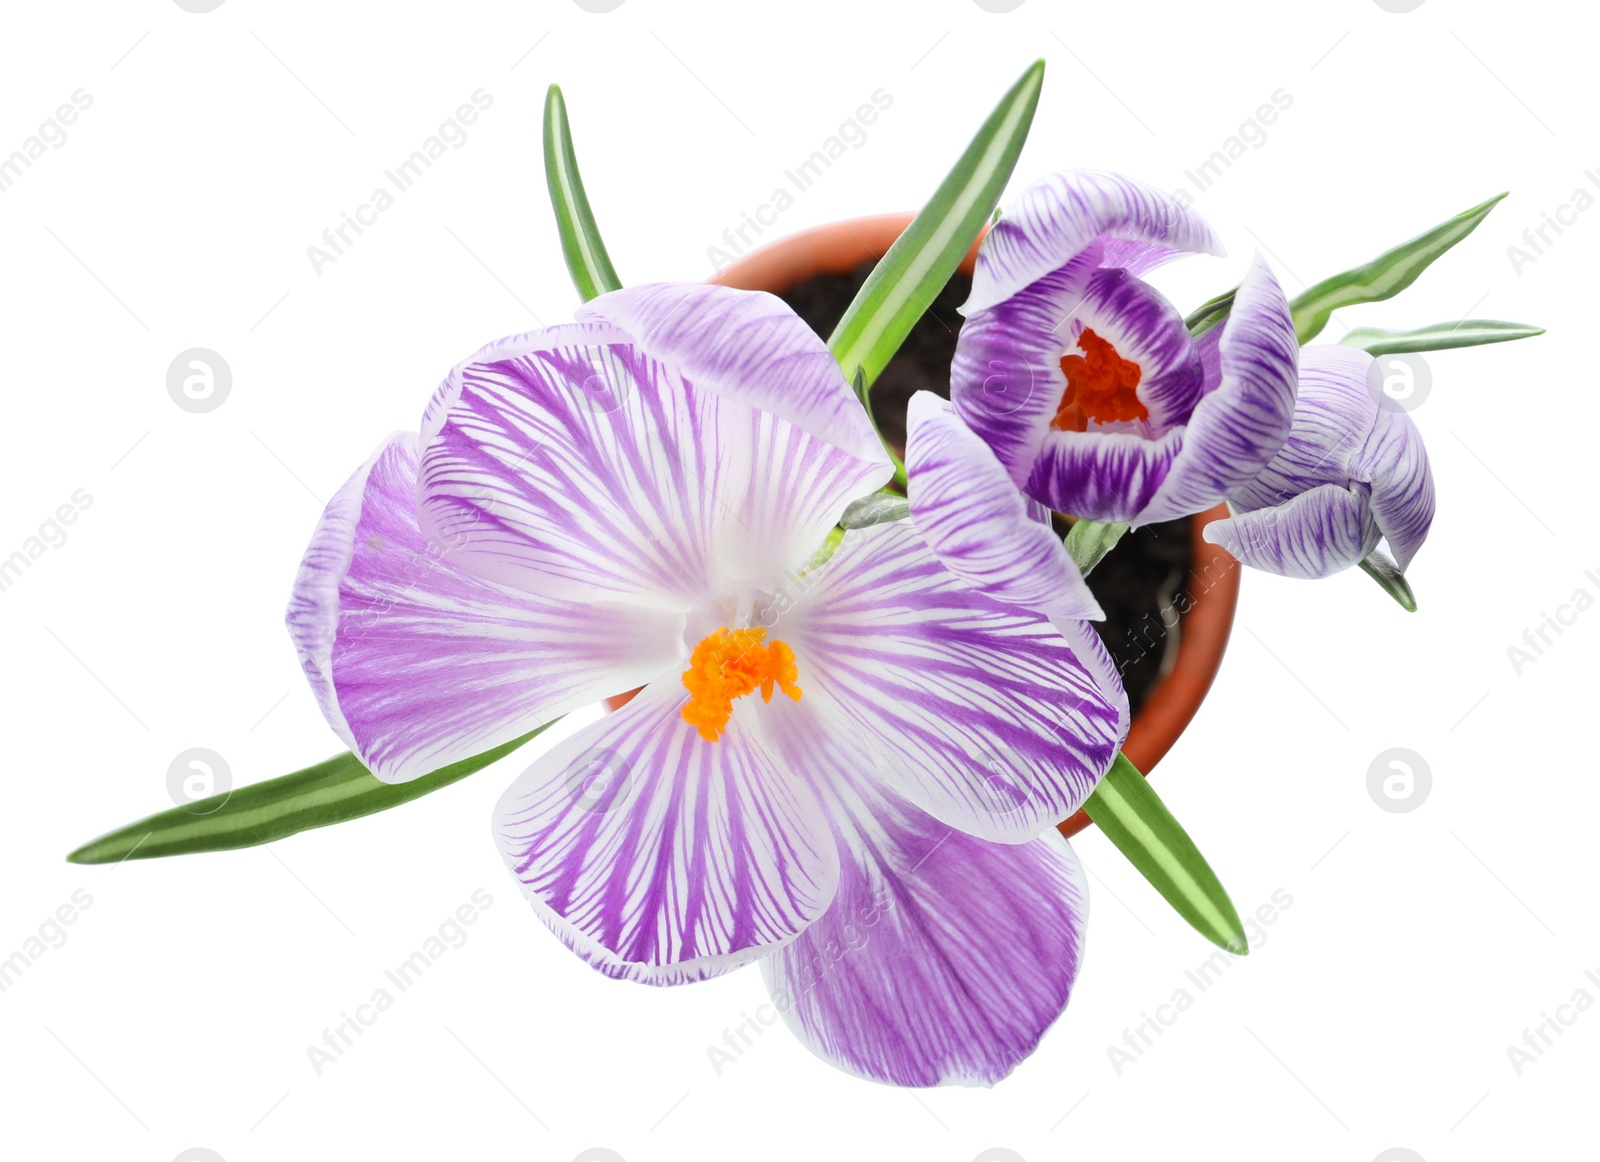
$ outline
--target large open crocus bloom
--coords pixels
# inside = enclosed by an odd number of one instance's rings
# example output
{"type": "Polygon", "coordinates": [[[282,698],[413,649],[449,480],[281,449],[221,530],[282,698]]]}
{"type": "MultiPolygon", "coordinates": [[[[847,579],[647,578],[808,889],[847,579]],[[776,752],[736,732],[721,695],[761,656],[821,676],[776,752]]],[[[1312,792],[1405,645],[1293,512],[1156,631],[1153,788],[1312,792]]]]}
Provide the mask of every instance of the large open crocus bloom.
{"type": "Polygon", "coordinates": [[[761,958],[777,1006],[808,1046],[839,1067],[894,1084],[991,1083],[1011,1071],[1064,1008],[1081,956],[1087,892],[1079,864],[1053,826],[1081,806],[1112,761],[1127,727],[1127,703],[1111,661],[1069,601],[1044,613],[980,593],[942,565],[909,520],[852,532],[822,565],[815,558],[848,502],[886,482],[892,469],[827,348],[776,298],[721,288],[661,285],[620,290],[587,304],[576,323],[500,341],[455,368],[428,407],[419,433],[391,437],[330,503],[300,570],[288,623],[327,720],[380,779],[403,782],[483,751],[602,696],[643,686],[631,703],[538,758],[501,799],[494,828],[503,854],[541,918],[579,955],[607,975],[662,985],[699,980],[761,958]]]}
{"type": "Polygon", "coordinates": [[[1231,493],[1232,518],[1208,523],[1203,535],[1248,565],[1292,578],[1321,578],[1359,563],[1385,539],[1400,569],[1406,569],[1427,535],[1435,510],[1434,486],[1422,438],[1406,411],[1384,405],[1380,365],[1363,350],[1342,346],[1314,346],[1301,351],[1298,397],[1291,434],[1281,449],[1256,478],[1231,493]]]}
{"type": "Polygon", "coordinates": [[[1204,345],[1192,339],[1178,310],[1139,276],[1184,252],[1221,254],[1220,243],[1193,210],[1151,186],[1112,174],[1073,172],[1052,175],[1026,190],[989,232],[980,249],[951,374],[955,411],[996,455],[1016,488],[1049,509],[1097,520],[1140,524],[1175,518],[1208,508],[1260,473],[1288,435],[1295,392],[1295,332],[1286,301],[1271,271],[1258,258],[1240,284],[1226,325],[1204,345]]]}

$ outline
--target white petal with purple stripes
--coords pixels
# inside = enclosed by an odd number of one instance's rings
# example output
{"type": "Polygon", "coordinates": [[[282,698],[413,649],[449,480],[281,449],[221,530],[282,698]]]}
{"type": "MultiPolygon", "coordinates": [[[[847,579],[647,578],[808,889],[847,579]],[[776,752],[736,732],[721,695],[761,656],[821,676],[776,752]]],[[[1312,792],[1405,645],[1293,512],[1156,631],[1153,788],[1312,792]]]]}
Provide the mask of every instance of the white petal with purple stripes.
{"type": "Polygon", "coordinates": [[[971,296],[962,311],[968,315],[998,304],[1047,274],[1062,267],[1100,237],[1162,248],[1154,253],[1120,246],[1111,252],[1116,264],[1128,263],[1145,270],[1166,257],[1163,251],[1223,254],[1221,242],[1195,211],[1158,188],[1110,172],[1070,171],[1051,175],[1029,187],[1005,208],[1000,219],[984,238],[975,268],[971,296]]]}
{"type": "Polygon", "coordinates": [[[1357,485],[1349,489],[1326,483],[1297,494],[1281,504],[1245,512],[1206,525],[1203,536],[1211,543],[1219,545],[1244,564],[1283,576],[1307,579],[1324,577],[1356,564],[1376,547],[1381,536],[1369,510],[1366,485],[1357,485]]]}
{"type": "Polygon", "coordinates": [[[510,740],[561,714],[647,680],[675,663],[678,645],[677,619],[656,610],[610,603],[571,603],[537,598],[463,572],[418,530],[415,518],[417,437],[403,434],[390,438],[329,504],[300,568],[288,614],[290,631],[309,679],[330,724],[374,774],[388,782],[405,782],[510,740]]]}
{"type": "Polygon", "coordinates": [[[770,294],[702,284],[661,283],[630,287],[600,296],[579,309],[579,319],[602,319],[624,330],[643,353],[676,369],[696,386],[781,417],[815,437],[882,470],[886,481],[893,470],[868,417],[825,343],[781,300],[770,294]]]}
{"type": "Polygon", "coordinates": [[[948,825],[987,839],[1016,843],[1038,835],[1079,808],[1117,754],[1127,709],[1120,683],[1080,661],[1067,640],[1044,618],[1021,607],[997,602],[962,583],[942,565],[914,528],[900,523],[865,528],[846,540],[825,567],[812,574],[794,610],[774,631],[794,648],[806,701],[825,700],[827,714],[863,740],[884,783],[948,825]]]}
{"type": "Polygon", "coordinates": [[[913,396],[908,407],[906,463],[910,486],[910,506],[916,526],[943,564],[958,577],[997,600],[1022,605],[1053,616],[1096,619],[1104,616],[1061,540],[1047,523],[1038,523],[991,450],[955,414],[950,404],[926,390],[913,396]]]}
{"type": "Polygon", "coordinates": [[[838,856],[827,820],[807,783],[776,763],[760,736],[759,711],[784,712],[787,698],[768,706],[742,699],[723,738],[708,745],[680,715],[685,693],[674,675],[651,684],[622,709],[541,758],[502,796],[494,825],[502,854],[540,916],[575,951],[608,975],[657,985],[704,979],[743,965],[795,937],[826,911],[838,882],[838,856]]]}

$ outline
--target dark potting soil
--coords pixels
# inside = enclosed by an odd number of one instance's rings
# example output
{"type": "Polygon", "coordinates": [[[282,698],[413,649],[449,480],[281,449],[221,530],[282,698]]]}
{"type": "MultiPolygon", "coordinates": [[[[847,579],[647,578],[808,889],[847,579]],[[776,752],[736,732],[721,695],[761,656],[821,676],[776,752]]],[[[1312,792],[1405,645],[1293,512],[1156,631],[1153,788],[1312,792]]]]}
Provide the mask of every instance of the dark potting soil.
{"type": "MultiPolygon", "coordinates": [[[[1164,661],[1176,645],[1176,633],[1167,631],[1164,616],[1191,566],[1189,523],[1188,519],[1149,525],[1127,535],[1090,575],[1089,584],[1107,617],[1095,626],[1120,669],[1133,712],[1137,712],[1163,672],[1164,661]]],[[[957,309],[969,295],[971,279],[959,273],[946,285],[873,386],[871,395],[874,417],[885,438],[903,448],[907,405],[914,392],[928,390],[948,399],[950,367],[962,319],[957,309]]],[[[817,276],[781,296],[820,336],[827,337],[873,268],[868,262],[850,274],[817,276]]]]}

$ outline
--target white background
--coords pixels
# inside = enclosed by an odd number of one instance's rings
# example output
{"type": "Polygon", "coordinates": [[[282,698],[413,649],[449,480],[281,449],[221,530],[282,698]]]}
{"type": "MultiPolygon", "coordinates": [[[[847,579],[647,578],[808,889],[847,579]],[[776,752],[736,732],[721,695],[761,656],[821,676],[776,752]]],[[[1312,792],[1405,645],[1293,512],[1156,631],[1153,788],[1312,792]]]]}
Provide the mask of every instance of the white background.
{"type": "Polygon", "coordinates": [[[197,16],[166,0],[8,6],[0,84],[0,154],[16,148],[78,88],[94,103],[0,199],[7,415],[0,557],[18,548],[79,488],[94,502],[0,599],[6,696],[0,957],[10,955],[80,888],[93,903],[0,1000],[0,1155],[168,1160],[197,1145],[228,1159],[570,1158],[601,1146],[632,1162],[685,1159],[1072,1157],[1368,1160],[1402,1146],[1428,1160],[1595,1156],[1584,1122],[1600,1062],[1600,1007],[1586,1012],[1518,1076],[1506,1049],[1581,988],[1600,1002],[1600,936],[1591,889],[1598,791],[1592,745],[1599,612],[1587,612],[1518,676],[1506,649],[1580,588],[1600,596],[1600,548],[1594,532],[1594,264],[1600,256],[1600,213],[1583,214],[1518,274],[1506,249],[1590,182],[1596,136],[1590,35],[1568,6],[1428,2],[1406,15],[1373,4],[1069,5],[1036,0],[999,15],[966,0],[769,6],[632,0],[602,16],[563,0],[402,5],[235,0],[197,16]],[[1356,572],[1316,585],[1248,575],[1229,657],[1203,712],[1155,777],[1246,913],[1281,889],[1292,898],[1258,945],[1118,1074],[1107,1053],[1210,954],[1096,833],[1078,841],[1095,891],[1089,955],[1069,1009],[1036,1054],[995,1090],[893,1091],[835,1073],[778,1027],[717,1077],[706,1050],[766,996],[753,969],[687,989],[653,990],[603,979],[566,951],[526,909],[490,841],[489,810],[528,753],[404,809],[243,852],[85,868],[62,860],[82,840],[168,805],[167,764],[190,746],[219,751],[239,784],[281,774],[339,750],[306,691],[280,620],[295,566],[323,502],[386,432],[412,426],[443,370],[487,339],[565,318],[574,304],[543,189],[538,120],[546,84],[563,83],[591,196],[624,280],[705,278],[708,249],[881,86],[894,104],[772,231],[919,204],[1009,82],[1038,54],[1049,60],[1043,99],[1012,190],[1056,167],[1111,167],[1174,188],[1280,88],[1293,105],[1198,201],[1232,252],[1167,268],[1157,280],[1185,308],[1232,284],[1259,247],[1292,293],[1505,188],[1514,195],[1404,297],[1333,323],[1413,326],[1475,315],[1538,322],[1551,333],[1527,343],[1431,356],[1432,393],[1418,411],[1441,494],[1438,522],[1411,574],[1423,611],[1407,616],[1356,572]],[[318,276],[305,251],[479,87],[494,104],[394,208],[318,276]],[[480,888],[494,901],[449,953],[319,1077],[306,1051],[480,888]],[[190,415],[167,397],[167,364],[194,345],[218,350],[233,369],[232,393],[216,412],[190,415]],[[1412,813],[1380,811],[1366,791],[1369,763],[1391,746],[1425,757],[1433,791],[1412,813]]]}

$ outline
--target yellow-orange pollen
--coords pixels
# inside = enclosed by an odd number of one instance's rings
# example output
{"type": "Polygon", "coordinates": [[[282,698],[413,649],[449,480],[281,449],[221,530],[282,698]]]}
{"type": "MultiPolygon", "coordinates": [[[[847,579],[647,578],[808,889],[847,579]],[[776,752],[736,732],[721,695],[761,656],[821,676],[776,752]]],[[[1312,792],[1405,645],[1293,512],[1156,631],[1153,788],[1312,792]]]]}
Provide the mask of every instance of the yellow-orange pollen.
{"type": "Polygon", "coordinates": [[[681,676],[691,700],[682,710],[683,719],[696,727],[703,740],[717,742],[732,716],[734,700],[759,689],[764,702],[770,702],[775,686],[797,702],[803,691],[795,684],[798,674],[794,651],[782,641],[765,642],[766,629],[758,627],[731,630],[724,626],[700,641],[692,652],[688,668],[681,676]]]}
{"type": "Polygon", "coordinates": [[[1083,355],[1069,354],[1062,357],[1060,365],[1067,379],[1067,386],[1051,426],[1059,430],[1085,432],[1090,418],[1099,424],[1115,421],[1147,420],[1148,408],[1137,397],[1136,390],[1141,378],[1141,369],[1138,363],[1122,358],[1111,343],[1097,335],[1092,329],[1085,328],[1077,339],[1083,355]]]}

